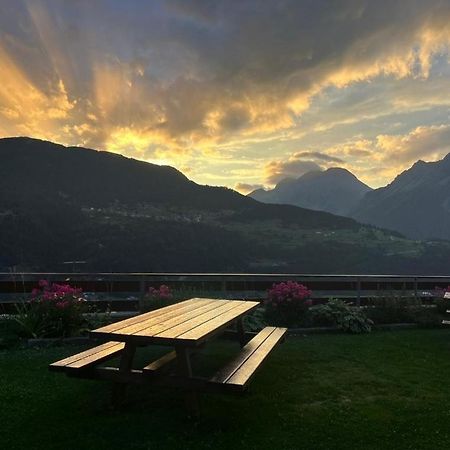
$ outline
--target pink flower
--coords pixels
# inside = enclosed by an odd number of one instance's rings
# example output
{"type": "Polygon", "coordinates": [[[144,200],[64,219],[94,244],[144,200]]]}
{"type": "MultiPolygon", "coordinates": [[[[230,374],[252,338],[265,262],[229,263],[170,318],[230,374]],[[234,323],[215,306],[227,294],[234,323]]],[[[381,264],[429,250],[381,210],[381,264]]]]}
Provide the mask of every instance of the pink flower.
{"type": "Polygon", "coordinates": [[[49,284],[47,280],[43,279],[40,279],[38,283],[39,287],[44,288],[48,286],[49,284]]]}
{"type": "Polygon", "coordinates": [[[172,293],[170,292],[170,288],[166,285],[162,285],[157,289],[151,286],[148,290],[148,294],[151,298],[162,299],[168,299],[172,298],[172,293]]]}

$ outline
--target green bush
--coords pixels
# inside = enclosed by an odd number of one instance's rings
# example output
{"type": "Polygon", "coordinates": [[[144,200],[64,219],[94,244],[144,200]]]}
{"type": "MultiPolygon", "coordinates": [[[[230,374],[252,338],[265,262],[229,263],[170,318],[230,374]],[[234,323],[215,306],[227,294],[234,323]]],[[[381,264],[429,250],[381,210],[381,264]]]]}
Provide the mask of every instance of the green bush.
{"type": "Polygon", "coordinates": [[[422,308],[422,303],[419,298],[409,297],[403,297],[394,294],[389,296],[376,297],[368,299],[367,305],[365,309],[366,315],[377,324],[403,323],[408,322],[415,322],[414,318],[418,316],[422,308]]]}
{"type": "Polygon", "coordinates": [[[354,307],[343,301],[338,299],[330,299],[326,304],[314,306],[310,308],[309,313],[315,322],[322,325],[333,325],[345,332],[357,334],[360,333],[367,333],[371,331],[373,323],[373,321],[364,314],[363,310],[358,307],[354,307]]]}
{"type": "Polygon", "coordinates": [[[446,314],[448,315],[447,311],[450,311],[450,299],[448,298],[439,297],[435,297],[433,302],[436,306],[437,310],[440,314],[446,314]]]}
{"type": "Polygon", "coordinates": [[[265,316],[265,312],[264,308],[258,308],[251,313],[245,316],[243,320],[244,324],[244,330],[250,332],[259,331],[267,325],[267,322],[265,316]]]}
{"type": "Polygon", "coordinates": [[[12,347],[17,344],[19,340],[18,331],[18,325],[15,320],[8,316],[0,316],[0,349],[12,347]]]}

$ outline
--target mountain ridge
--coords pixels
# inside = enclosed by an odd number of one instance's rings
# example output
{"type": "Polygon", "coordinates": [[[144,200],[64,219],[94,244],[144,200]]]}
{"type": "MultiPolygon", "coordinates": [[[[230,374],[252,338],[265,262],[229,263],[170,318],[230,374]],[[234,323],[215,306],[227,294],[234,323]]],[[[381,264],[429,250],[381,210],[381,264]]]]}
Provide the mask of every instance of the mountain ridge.
{"type": "Polygon", "coordinates": [[[173,168],[154,165],[115,154],[78,147],[66,147],[29,138],[13,138],[0,141],[0,270],[35,271],[61,271],[63,261],[86,260],[85,271],[202,272],[367,273],[442,273],[450,263],[450,244],[437,246],[408,241],[398,233],[360,224],[353,219],[289,205],[264,204],[226,188],[198,185],[173,168]]]}
{"type": "Polygon", "coordinates": [[[445,239],[450,240],[450,152],[442,160],[427,162],[420,160],[415,163],[408,169],[399,174],[391,183],[386,186],[367,193],[356,207],[348,215],[361,222],[396,230],[412,239],[445,239]]]}

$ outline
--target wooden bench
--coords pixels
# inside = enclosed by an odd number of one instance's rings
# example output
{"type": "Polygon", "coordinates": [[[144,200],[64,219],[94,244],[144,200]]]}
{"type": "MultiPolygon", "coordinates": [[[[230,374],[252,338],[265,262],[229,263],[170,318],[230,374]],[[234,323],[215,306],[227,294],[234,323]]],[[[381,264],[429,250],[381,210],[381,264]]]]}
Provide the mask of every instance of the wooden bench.
{"type": "Polygon", "coordinates": [[[210,381],[214,383],[220,383],[238,390],[244,390],[253,375],[275,346],[283,339],[287,329],[274,327],[266,327],[261,331],[251,340],[245,345],[239,355],[226,366],[217,373],[210,381]]]}
{"type": "Polygon", "coordinates": [[[54,371],[73,372],[78,371],[92,367],[118,355],[124,350],[125,343],[111,341],[106,343],[53,363],[49,365],[49,369],[54,371]]]}

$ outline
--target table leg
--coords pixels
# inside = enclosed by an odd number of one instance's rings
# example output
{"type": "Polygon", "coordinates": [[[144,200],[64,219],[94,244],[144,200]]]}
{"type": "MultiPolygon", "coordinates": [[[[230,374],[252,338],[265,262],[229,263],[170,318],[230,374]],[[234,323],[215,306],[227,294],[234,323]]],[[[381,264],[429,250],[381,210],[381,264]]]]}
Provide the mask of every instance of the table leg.
{"type": "MultiPolygon", "coordinates": [[[[176,347],[177,363],[178,375],[183,377],[192,378],[192,368],[190,358],[190,350],[185,347],[176,347]]],[[[199,407],[198,396],[197,392],[188,390],[185,394],[185,402],[189,415],[194,416],[199,416],[199,407]]]]}
{"type": "MultiPolygon", "coordinates": [[[[136,347],[134,343],[127,342],[122,353],[119,368],[119,372],[127,372],[131,370],[132,366],[133,359],[136,351],[136,347]]],[[[113,384],[112,400],[113,406],[116,408],[120,407],[125,401],[127,385],[126,383],[117,383],[119,382],[113,384]]]]}
{"type": "Polygon", "coordinates": [[[245,331],[243,322],[243,318],[242,317],[238,319],[236,323],[237,328],[237,332],[238,338],[241,348],[244,347],[247,342],[247,339],[245,335],[245,331]]]}

